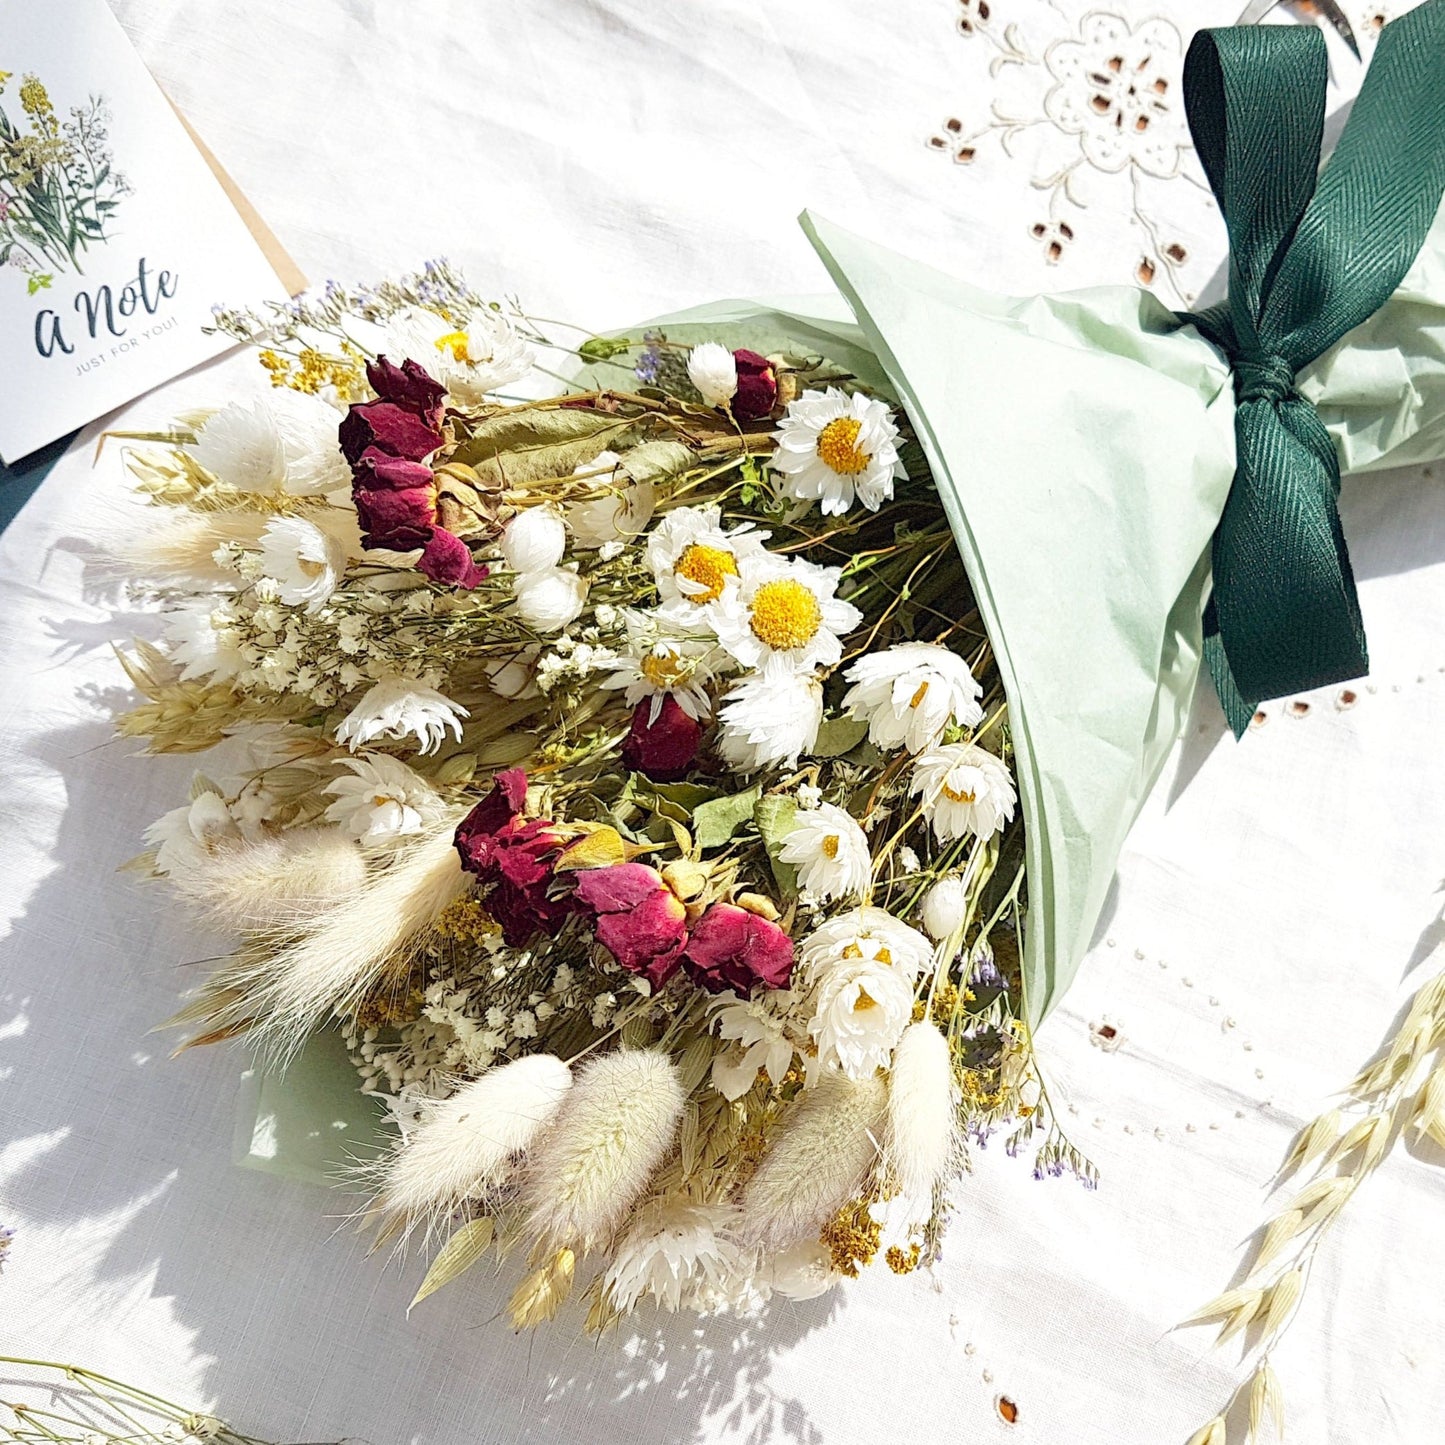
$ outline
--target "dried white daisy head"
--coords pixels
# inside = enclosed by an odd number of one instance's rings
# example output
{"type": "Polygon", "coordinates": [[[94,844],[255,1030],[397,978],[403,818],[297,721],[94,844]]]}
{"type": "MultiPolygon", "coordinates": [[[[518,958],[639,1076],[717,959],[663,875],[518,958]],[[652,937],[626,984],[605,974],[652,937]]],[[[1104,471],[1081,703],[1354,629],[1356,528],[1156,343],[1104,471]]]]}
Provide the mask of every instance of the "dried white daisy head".
{"type": "Polygon", "coordinates": [[[837,959],[823,972],[808,998],[813,1011],[807,1028],[818,1049],[807,1059],[808,1082],[814,1082],[831,1065],[836,1065],[850,1078],[863,1079],[889,1064],[895,1046],[911,1019],[914,1000],[913,986],[905,972],[877,958],[837,959]]]}
{"type": "Polygon", "coordinates": [[[859,824],[844,810],[830,803],[821,803],[814,808],[798,810],[794,825],[784,840],[779,856],[781,861],[798,867],[801,886],[818,898],[825,901],[860,895],[867,889],[871,874],[871,857],[867,838],[859,824]]]}
{"type": "Polygon", "coordinates": [[[350,769],[352,776],[338,778],[324,789],[336,799],[326,808],[325,817],[366,847],[383,847],[422,833],[443,814],[441,800],[426,780],[397,758],[374,752],[339,760],[340,765],[350,769]]]}
{"type": "Polygon", "coordinates": [[[465,404],[479,404],[493,391],[524,376],[533,366],[535,354],[503,314],[489,310],[479,310],[460,324],[423,308],[411,307],[395,314],[385,322],[379,349],[398,365],[405,359],[414,360],[447,389],[454,399],[465,404]]]}
{"type": "Polygon", "coordinates": [[[146,829],[145,839],[155,850],[155,872],[169,876],[181,874],[193,868],[218,846],[242,840],[242,832],[224,797],[208,787],[199,792],[189,804],[170,810],[146,829]]]}
{"type": "Polygon", "coordinates": [[[619,1242],[613,1259],[603,1276],[603,1287],[615,1308],[625,1315],[649,1294],[660,1308],[673,1312],[699,1298],[711,1302],[742,1269],[742,1253],[726,1234],[734,1213],[727,1206],[689,1203],[678,1199],[652,1203],[640,1211],[619,1242]]]}
{"type": "Polygon", "coordinates": [[[730,990],[718,995],[709,1006],[709,1028],[715,1028],[720,1039],[733,1042],[736,1047],[716,1056],[712,1068],[712,1084],[728,1101],[736,1101],[751,1089],[761,1068],[774,1086],[781,1085],[797,1050],[787,1031],[789,1012],[796,998],[789,990],[771,990],[754,997],[742,998],[730,990]]]}
{"type": "Polygon", "coordinates": [[[712,712],[708,685],[719,672],[730,665],[730,661],[709,637],[676,633],[656,613],[627,609],[624,614],[628,642],[616,660],[618,669],[603,681],[604,688],[625,690],[625,700],[630,707],[651,698],[649,725],[656,723],[666,697],[672,696],[688,716],[704,721],[712,712]]]}
{"type": "Polygon", "coordinates": [[[461,719],[470,716],[467,709],[435,689],[412,679],[397,677],[380,681],[368,690],[338,727],[335,740],[354,751],[379,738],[414,739],[423,755],[439,749],[449,730],[461,741],[461,719]]]}
{"type": "Polygon", "coordinates": [[[228,599],[214,595],[186,599],[164,615],[163,638],[168,656],[182,667],[181,678],[187,681],[208,677],[220,682],[235,678],[248,665],[240,650],[241,636],[236,627],[235,605],[228,599]]]}
{"type": "Polygon", "coordinates": [[[747,523],[732,529],[723,529],[719,505],[677,508],[666,513],[647,537],[647,560],[658,587],[663,612],[677,625],[690,630],[711,628],[710,609],[721,597],[727,584],[740,576],[742,566],[751,559],[766,555],[763,544],[770,534],[747,523]]]}
{"type": "Polygon", "coordinates": [[[870,741],[884,750],[902,746],[915,753],[940,739],[948,724],[969,728],[982,721],[983,713],[978,701],[981,690],[964,659],[943,645],[917,642],[900,644],[859,658],[847,669],[846,676],[853,685],[843,699],[843,708],[853,716],[868,721],[870,741]]]}
{"type": "Polygon", "coordinates": [[[810,674],[776,671],[748,675],[730,690],[719,709],[720,728],[716,744],[723,759],[736,771],[747,773],[777,765],[795,765],[799,757],[813,749],[822,720],[823,692],[821,683],[810,674]]]}
{"type": "Polygon", "coordinates": [[[560,631],[576,619],[584,607],[588,590],[588,582],[571,568],[554,567],[544,570],[524,573],[516,578],[514,592],[517,613],[525,624],[537,632],[547,633],[560,631]]]}
{"type": "Polygon", "coordinates": [[[583,549],[614,548],[639,536],[650,523],[656,507],[656,489],[652,482],[635,482],[621,467],[623,458],[615,451],[605,450],[594,458],[575,467],[573,475],[586,477],[591,490],[607,489],[603,495],[569,505],[566,510],[566,522],[576,546],[583,549]]]}
{"type": "Polygon", "coordinates": [[[249,404],[233,402],[214,412],[196,429],[195,440],[184,447],[194,460],[220,481],[240,491],[257,494],[317,495],[349,485],[349,472],[337,445],[338,412],[321,399],[283,389],[249,404]]]}
{"type": "Polygon", "coordinates": [[[959,743],[929,748],[915,759],[909,793],[920,795],[925,813],[938,840],[945,843],[971,835],[987,837],[1000,830],[1014,816],[1017,794],[1008,769],[997,756],[976,745],[959,743]]]}
{"type": "Polygon", "coordinates": [[[276,583],[278,600],[289,606],[302,606],[309,612],[318,612],[331,599],[347,566],[345,550],[339,541],[305,518],[296,516],[273,517],[260,537],[260,558],[263,575],[276,583]]]}
{"type": "Polygon", "coordinates": [[[498,547],[508,566],[517,574],[526,575],[552,569],[558,566],[564,554],[567,538],[566,526],[560,513],[550,505],[531,506],[519,512],[506,523],[498,547]]]}
{"type": "Polygon", "coordinates": [[[712,621],[720,643],[744,668],[800,672],[835,664],[843,654],[841,638],[860,624],[863,613],[836,595],[842,569],[822,567],[802,559],[765,555],[746,562],[737,581],[727,583],[712,610],[712,621]]]}
{"type": "Polygon", "coordinates": [[[775,436],[779,445],[770,465],[782,475],[782,494],[799,501],[819,501],[823,515],[842,514],[856,501],[873,512],[893,496],[893,481],[907,476],[897,451],[899,433],[887,405],[860,392],[850,395],[833,386],[823,391],[806,391],[790,403],[775,436]]]}
{"type": "Polygon", "coordinates": [[[874,962],[891,968],[905,977],[910,987],[932,959],[933,947],[924,935],[881,908],[865,905],[835,916],[818,926],[802,943],[800,962],[805,979],[810,983],[820,980],[835,967],[860,961],[874,962]]]}
{"type": "Polygon", "coordinates": [[[731,350],[717,342],[704,342],[692,348],[687,358],[687,373],[690,380],[708,406],[721,407],[731,401],[738,388],[738,374],[736,360],[731,350]]]}

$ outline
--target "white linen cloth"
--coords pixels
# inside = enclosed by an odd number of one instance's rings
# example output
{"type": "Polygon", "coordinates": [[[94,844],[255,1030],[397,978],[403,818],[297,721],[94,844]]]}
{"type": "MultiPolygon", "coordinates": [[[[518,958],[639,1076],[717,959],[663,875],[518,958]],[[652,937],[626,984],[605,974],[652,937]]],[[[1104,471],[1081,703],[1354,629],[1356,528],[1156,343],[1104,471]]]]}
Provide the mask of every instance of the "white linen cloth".
{"type": "MultiPolygon", "coordinates": [[[[19,1231],[0,1285],[0,1352],[72,1360],[218,1412],[263,1438],[395,1442],[796,1442],[807,1445],[1024,1439],[1071,1445],[1163,1445],[1182,1440],[1228,1398],[1239,1353],[1170,1326],[1230,1281],[1242,1240],[1266,1218],[1266,1185],[1292,1134],[1373,1051],[1442,935],[1445,505],[1429,470],[1346,484],[1343,507],[1375,663],[1370,681],[1279,705],[1236,746],[1206,688],[1172,767],[1134,831],[1094,953],[1039,1041],[1054,1098],[1103,1179],[1094,1195],[987,1151],[960,1190],[945,1260],[933,1279],[874,1270],[821,1301],[778,1307],[759,1322],[640,1319],[595,1346],[572,1320],[518,1339],[496,1318],[508,1285],[482,1270],[405,1315],[421,1261],[387,1269],[336,1223],[346,1199],[231,1166],[240,1050],[205,1049],[172,1061],[148,1033],[218,942],[190,930],[162,893],[114,870],[140,849],[142,828],[182,798],[192,760],[144,760],[109,731],[126,686],[108,647],[136,626],[101,548],[124,478],[113,447],[93,466],[93,435],[66,457],[0,542],[0,1220],[19,1231]],[[996,1412],[1001,1391],[1018,1405],[1016,1426],[996,1412]]],[[[1230,21],[1234,5],[1170,0],[1095,12],[1073,0],[804,0],[661,5],[645,0],[251,0],[244,5],[112,0],[144,58],[312,278],[371,279],[445,252],[483,289],[520,296],[535,314],[615,327],[714,297],[822,290],[825,277],[792,219],[803,206],[1000,290],[1059,289],[1149,274],[1167,301],[1182,305],[1220,265],[1224,236],[1183,142],[1179,50],[1193,25],[1230,21]]],[[[1401,1148],[1354,1202],[1314,1270],[1303,1311],[1275,1354],[1295,1441],[1435,1440],[1445,1387],[1432,1355],[1445,1327],[1445,1180],[1438,1151],[1401,1148]]],[[[236,359],[136,404],[120,424],[143,427],[259,376],[253,359],[236,359]]],[[[1354,63],[1334,45],[1335,70],[1348,90],[1354,63]]],[[[1362,29],[1381,6],[1352,5],[1362,29]]]]}

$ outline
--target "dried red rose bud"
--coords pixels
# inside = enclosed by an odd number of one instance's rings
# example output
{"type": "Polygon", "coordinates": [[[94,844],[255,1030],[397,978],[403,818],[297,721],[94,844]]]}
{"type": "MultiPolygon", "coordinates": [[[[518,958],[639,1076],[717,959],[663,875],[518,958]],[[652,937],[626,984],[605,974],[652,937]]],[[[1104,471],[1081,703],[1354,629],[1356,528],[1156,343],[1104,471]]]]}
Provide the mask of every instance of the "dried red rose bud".
{"type": "Polygon", "coordinates": [[[596,937],[610,950],[624,969],[646,977],[657,989],[676,972],[687,937],[687,909],[655,869],[637,862],[578,872],[575,891],[582,904],[593,916],[596,937]]]}
{"type": "Polygon", "coordinates": [[[713,994],[730,988],[745,996],[755,985],[777,990],[788,986],[794,959],[793,942],[787,933],[776,923],[733,904],[714,903],[694,927],[683,953],[683,966],[694,981],[713,994]]]}
{"type": "Polygon", "coordinates": [[[737,368],[738,382],[737,389],[730,404],[733,415],[740,422],[764,420],[770,416],[776,403],[778,394],[778,382],[772,363],[756,352],[740,348],[733,353],[737,368]]]}
{"type": "Polygon", "coordinates": [[[624,765],[656,782],[676,781],[685,776],[697,754],[702,735],[702,726],[684,710],[674,697],[666,695],[655,722],[650,719],[654,699],[646,698],[639,702],[634,710],[628,735],[622,744],[621,755],[624,765]]]}

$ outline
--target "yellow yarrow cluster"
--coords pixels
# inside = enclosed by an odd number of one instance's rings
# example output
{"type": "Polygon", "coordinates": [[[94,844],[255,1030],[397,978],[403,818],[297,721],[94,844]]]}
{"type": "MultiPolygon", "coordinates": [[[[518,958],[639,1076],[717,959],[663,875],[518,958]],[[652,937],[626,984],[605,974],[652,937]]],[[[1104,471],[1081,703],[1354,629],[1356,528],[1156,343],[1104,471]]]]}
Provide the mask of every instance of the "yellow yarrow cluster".
{"type": "Polygon", "coordinates": [[[479,901],[470,897],[463,897],[455,900],[446,907],[436,921],[436,930],[442,936],[463,944],[481,945],[498,933],[498,926],[479,901]]]}
{"type": "Polygon", "coordinates": [[[342,342],[343,357],[332,357],[312,348],[303,348],[295,360],[268,348],[259,353],[260,364],[268,371],[273,387],[284,387],[307,394],[315,394],[327,386],[333,387],[344,401],[352,401],[364,393],[364,359],[360,351],[348,342],[342,342]]]}
{"type": "Polygon", "coordinates": [[[849,1202],[823,1226],[819,1241],[829,1250],[834,1270],[850,1278],[856,1278],[860,1267],[870,1264],[877,1254],[881,1241],[881,1223],[873,1218],[869,1200],[860,1198],[849,1202]]]}
{"type": "Polygon", "coordinates": [[[413,989],[392,989],[376,990],[366,996],[357,1007],[354,1016],[355,1027],[360,1030],[380,1029],[405,1023],[419,1016],[424,1000],[421,990],[413,989]]]}

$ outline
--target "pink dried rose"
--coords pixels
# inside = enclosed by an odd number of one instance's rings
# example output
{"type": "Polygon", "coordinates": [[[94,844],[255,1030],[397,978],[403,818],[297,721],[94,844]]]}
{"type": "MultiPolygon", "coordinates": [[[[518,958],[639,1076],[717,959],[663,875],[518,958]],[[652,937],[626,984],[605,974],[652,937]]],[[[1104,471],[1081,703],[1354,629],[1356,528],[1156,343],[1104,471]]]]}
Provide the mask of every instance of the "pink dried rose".
{"type": "Polygon", "coordinates": [[[699,722],[688,714],[670,693],[664,699],[655,721],[650,720],[653,699],[645,697],[634,709],[629,732],[621,747],[621,757],[625,767],[642,774],[654,782],[672,782],[683,778],[696,758],[703,731],[699,722]]]}
{"type": "Polygon", "coordinates": [[[646,977],[656,990],[676,972],[688,936],[686,907],[655,869],[635,862],[578,872],[575,893],[591,914],[596,935],[627,971],[646,977]]]}
{"type": "Polygon", "coordinates": [[[735,905],[721,902],[712,904],[694,926],[683,952],[682,964],[691,978],[711,993],[732,989],[744,996],[756,985],[769,989],[787,988],[795,958],[792,939],[778,924],[735,905]]]}

